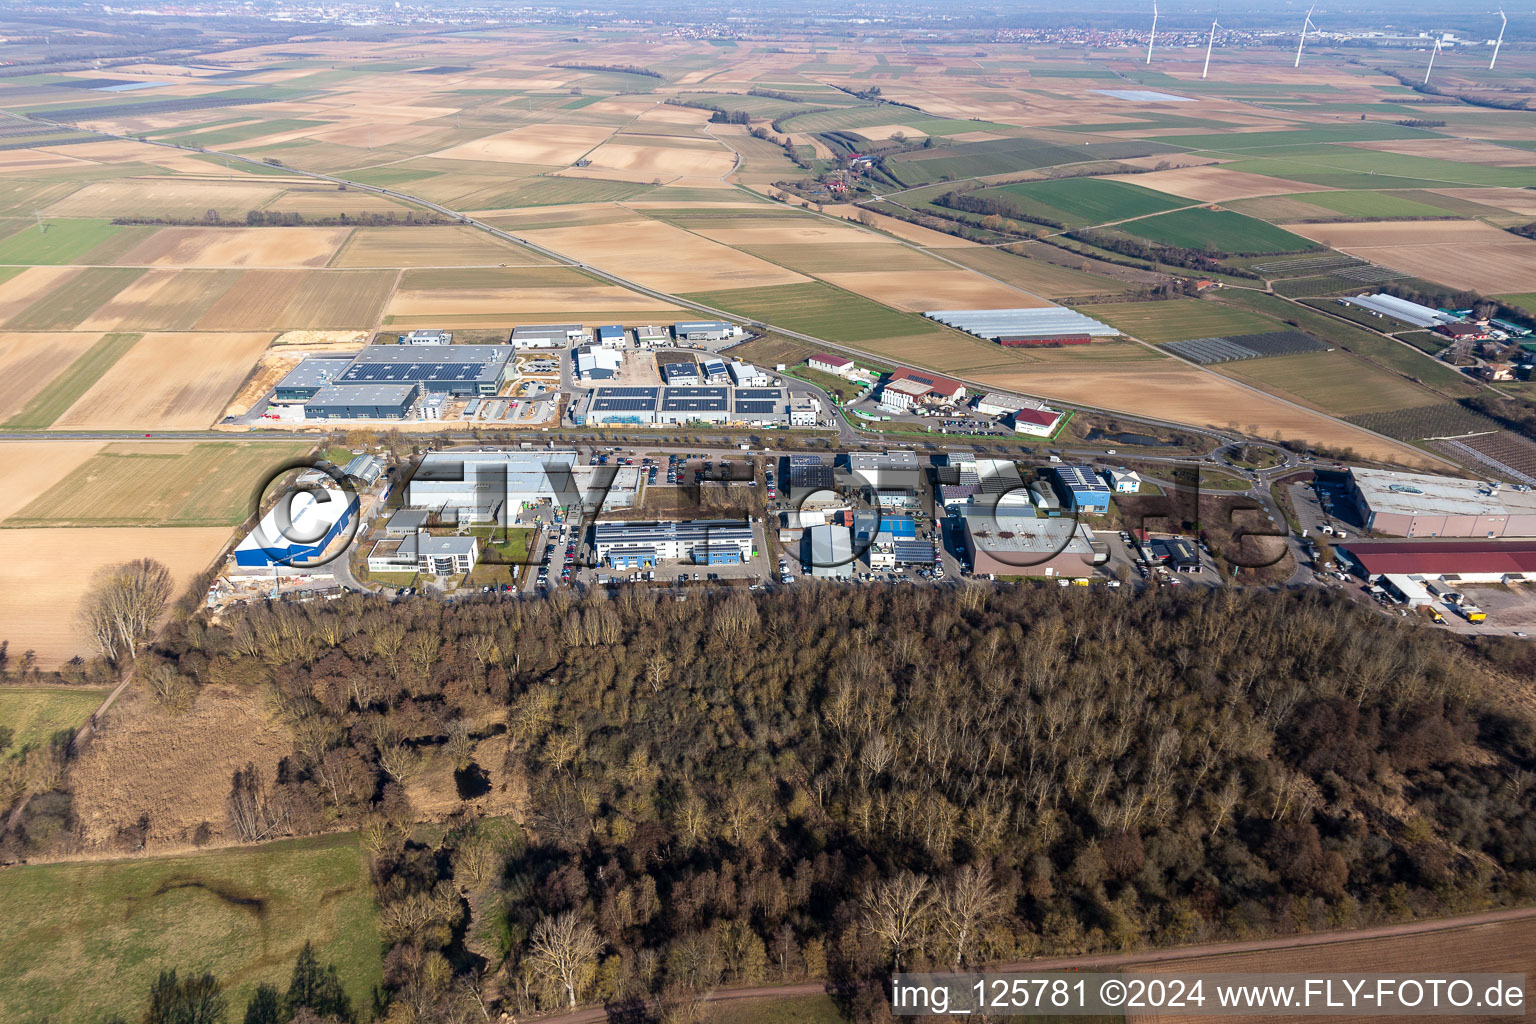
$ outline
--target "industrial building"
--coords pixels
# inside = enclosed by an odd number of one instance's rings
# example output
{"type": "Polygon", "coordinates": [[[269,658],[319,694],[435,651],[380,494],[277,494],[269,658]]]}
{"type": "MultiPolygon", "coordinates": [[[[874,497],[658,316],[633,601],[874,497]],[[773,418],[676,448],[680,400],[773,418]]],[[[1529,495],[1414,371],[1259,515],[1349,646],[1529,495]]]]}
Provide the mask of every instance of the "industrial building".
{"type": "Polygon", "coordinates": [[[1090,467],[1080,464],[1051,466],[1051,472],[1055,479],[1057,491],[1067,508],[1080,510],[1092,514],[1102,514],[1108,512],[1110,497],[1109,488],[1101,481],[1090,467]]]}
{"type": "Polygon", "coordinates": [[[737,360],[731,362],[728,367],[731,380],[737,387],[768,387],[772,381],[768,374],[755,365],[737,360]]]}
{"type": "Polygon", "coordinates": [[[1009,504],[990,506],[982,504],[961,505],[955,510],[961,519],[963,546],[973,574],[985,575],[1068,577],[1084,578],[1093,575],[1095,565],[1107,559],[1107,550],[1096,544],[1092,533],[1086,526],[1068,518],[1039,517],[1030,505],[1009,504]]]}
{"type": "Polygon", "coordinates": [[[662,389],[657,387],[627,386],[597,387],[571,406],[570,413],[572,420],[577,426],[614,424],[623,425],[654,425],[657,421],[657,414],[662,389]]]}
{"type": "Polygon", "coordinates": [[[670,362],[660,364],[658,368],[662,380],[668,385],[697,385],[702,383],[701,378],[697,364],[690,362],[670,362]]]}
{"type": "Polygon", "coordinates": [[[599,345],[604,348],[621,349],[625,346],[626,334],[624,327],[617,325],[598,326],[597,333],[597,340],[599,345]]]}
{"type": "Polygon", "coordinates": [[[1021,434],[1039,437],[1049,437],[1054,433],[1062,419],[1062,413],[1048,408],[1021,408],[1014,411],[1010,417],[1010,421],[1016,434],[1021,434]]]}
{"type": "Polygon", "coordinates": [[[701,373],[705,384],[725,384],[730,382],[730,378],[725,361],[718,358],[703,358],[700,363],[701,373]]]}
{"type": "Polygon", "coordinates": [[[898,367],[881,386],[879,396],[880,403],[894,409],[905,410],[926,405],[951,406],[964,398],[966,391],[965,386],[950,378],[905,367],[898,367]]]}
{"type": "Polygon", "coordinates": [[[977,413],[984,416],[1002,416],[1023,408],[1040,408],[1044,403],[1003,393],[989,392],[978,396],[974,401],[972,406],[977,413]]]}
{"type": "Polygon", "coordinates": [[[851,579],[854,572],[854,550],[850,530],[845,526],[825,524],[806,529],[802,543],[806,550],[805,564],[809,565],[809,574],[815,578],[851,579]]]}
{"type": "Polygon", "coordinates": [[[367,563],[370,572],[413,572],[441,576],[461,575],[470,572],[478,561],[479,541],[476,537],[436,536],[420,533],[383,539],[377,542],[369,552],[367,563]]]}
{"type": "Polygon", "coordinates": [[[858,369],[853,361],[845,357],[823,353],[814,355],[808,358],[807,365],[810,369],[845,377],[851,376],[858,369]]]}
{"type": "Polygon", "coordinates": [[[515,328],[509,337],[509,343],[517,350],[555,349],[586,340],[586,335],[583,326],[578,324],[563,324],[561,325],[526,325],[515,328]]]}
{"type": "Polygon", "coordinates": [[[740,564],[749,560],[754,553],[753,528],[751,522],[738,520],[694,520],[679,522],[598,522],[593,527],[593,546],[597,560],[614,568],[652,568],[660,561],[690,561],[702,565],[740,564]]]}
{"type": "Polygon", "coordinates": [[[1478,540],[1403,541],[1346,541],[1337,550],[1355,566],[1360,574],[1368,579],[1384,575],[1407,575],[1462,584],[1536,582],[1536,541],[1492,541],[1478,540]]]}
{"type": "Polygon", "coordinates": [[[622,356],[620,352],[614,349],[588,345],[574,349],[574,373],[579,380],[611,380],[616,376],[621,366],[622,356]]]}
{"type": "Polygon", "coordinates": [[[278,382],[274,390],[273,403],[305,403],[322,388],[334,382],[352,362],[352,356],[335,357],[315,356],[303,360],[278,382]]]}
{"type": "Polygon", "coordinates": [[[452,343],[453,336],[452,332],[440,330],[412,330],[398,337],[399,344],[428,346],[447,345],[452,343]]]}
{"type": "Polygon", "coordinates": [[[313,489],[297,490],[266,513],[252,532],[234,548],[235,564],[250,568],[290,566],[316,559],[339,537],[358,510],[358,497],[347,494],[331,483],[313,489]]]}
{"type": "Polygon", "coordinates": [[[421,347],[370,345],[360,351],[333,383],[337,386],[418,383],[423,393],[439,393],[462,397],[483,397],[496,395],[505,381],[510,365],[513,349],[508,346],[492,345],[472,345],[421,347]]]}
{"type": "Polygon", "coordinates": [[[1406,537],[1536,537],[1536,493],[1524,485],[1507,486],[1494,483],[1422,474],[1355,468],[1348,471],[1346,490],[1365,526],[1373,532],[1406,537]]]}
{"type": "Polygon", "coordinates": [[[788,475],[791,492],[802,495],[821,490],[829,490],[835,487],[835,475],[833,467],[825,462],[821,456],[809,454],[795,454],[788,457],[789,468],[788,475]]]}
{"type": "Polygon", "coordinates": [[[382,477],[386,468],[383,460],[376,456],[368,454],[359,454],[349,461],[342,469],[343,476],[354,479],[366,487],[370,487],[382,477]]]}
{"type": "Polygon", "coordinates": [[[395,511],[384,524],[383,530],[385,537],[403,537],[417,533],[425,528],[432,513],[426,509],[401,508],[395,511]]]}
{"type": "Polygon", "coordinates": [[[558,506],[581,505],[584,492],[576,475],[578,457],[574,451],[533,452],[494,450],[430,452],[422,458],[407,486],[406,505],[415,508],[450,511],[472,521],[509,521],[508,513],[547,500],[558,506]]]}
{"type": "Polygon", "coordinates": [[[1025,308],[930,311],[924,315],[943,324],[988,340],[1011,339],[1010,344],[1065,344],[1064,339],[1079,335],[1094,337],[1112,337],[1120,333],[1117,329],[1063,306],[1025,308]]]}
{"type": "Polygon", "coordinates": [[[305,419],[404,419],[409,415],[420,394],[420,387],[414,383],[393,384],[363,384],[345,385],[333,384],[318,389],[304,404],[305,419]]]}
{"type": "Polygon", "coordinates": [[[863,553],[871,568],[890,569],[902,564],[933,564],[932,543],[917,540],[916,521],[910,516],[859,512],[854,514],[853,539],[855,550],[863,553]],[[902,556],[916,561],[910,562],[904,561],[902,556]]]}
{"type": "Polygon", "coordinates": [[[789,395],[785,389],[768,387],[736,387],[731,392],[731,422],[758,427],[777,428],[791,425],[791,411],[789,395]]]}
{"type": "Polygon", "coordinates": [[[733,337],[737,332],[737,328],[728,323],[717,321],[697,321],[693,322],[678,322],[673,325],[673,332],[678,340],[687,341],[722,341],[733,337]]]}
{"type": "Polygon", "coordinates": [[[671,334],[666,328],[654,325],[643,325],[635,328],[635,336],[637,347],[647,349],[667,345],[671,340],[671,334]]]}
{"type": "Polygon", "coordinates": [[[1086,333],[1006,334],[998,335],[995,340],[1004,347],[1053,347],[1086,344],[1092,342],[1092,336],[1086,333]]]}
{"type": "Polygon", "coordinates": [[[668,387],[662,390],[661,402],[657,411],[657,423],[679,425],[693,423],[724,423],[729,421],[731,415],[729,405],[729,388],[714,386],[668,387]]]}

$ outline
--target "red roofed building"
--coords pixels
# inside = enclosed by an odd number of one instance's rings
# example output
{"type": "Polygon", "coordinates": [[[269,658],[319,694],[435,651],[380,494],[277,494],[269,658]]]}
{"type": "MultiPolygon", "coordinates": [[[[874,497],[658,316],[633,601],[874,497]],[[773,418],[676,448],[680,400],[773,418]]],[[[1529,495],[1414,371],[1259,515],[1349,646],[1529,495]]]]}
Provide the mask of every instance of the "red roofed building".
{"type": "Polygon", "coordinates": [[[1036,409],[1022,408],[1012,413],[1012,422],[1016,433],[1042,437],[1049,436],[1056,428],[1061,418],[1061,412],[1044,407],[1036,409]]]}
{"type": "Polygon", "coordinates": [[[931,400],[947,402],[956,402],[964,398],[967,389],[960,382],[943,376],[899,366],[890,376],[888,383],[905,380],[923,385],[926,390],[926,396],[931,400]]]}
{"type": "Polygon", "coordinates": [[[807,365],[811,369],[843,376],[847,376],[857,369],[852,360],[844,357],[823,353],[819,353],[808,358],[807,365]]]}
{"type": "Polygon", "coordinates": [[[1501,542],[1476,540],[1470,541],[1439,540],[1419,542],[1349,542],[1341,546],[1369,577],[1387,574],[1417,575],[1435,578],[1454,578],[1463,582],[1501,582],[1536,581],[1536,541],[1501,542]]]}
{"type": "Polygon", "coordinates": [[[996,340],[1004,347],[1051,347],[1092,343],[1091,335],[1080,334],[1039,335],[999,335],[996,340]]]}

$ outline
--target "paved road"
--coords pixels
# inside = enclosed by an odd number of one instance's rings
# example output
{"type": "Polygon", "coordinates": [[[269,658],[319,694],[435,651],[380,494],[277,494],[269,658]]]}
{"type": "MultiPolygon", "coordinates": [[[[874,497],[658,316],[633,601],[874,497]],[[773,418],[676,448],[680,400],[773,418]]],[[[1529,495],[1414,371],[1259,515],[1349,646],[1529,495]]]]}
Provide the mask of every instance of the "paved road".
{"type": "MultiPolygon", "coordinates": [[[[1219,957],[1241,953],[1283,951],[1361,941],[1384,940],[1415,935],[1444,933],[1445,948],[1453,950],[1467,933],[1486,927],[1513,922],[1536,922],[1536,908],[1520,908],[1364,929],[1170,948],[1128,953],[1056,957],[989,965],[985,970],[996,973],[1056,970],[1115,970],[1146,965],[1219,957]]],[[[705,996],[710,1003],[758,999],[800,998],[825,994],[826,986],[820,982],[717,990],[705,996]]],[[[609,1018],[606,1010],[598,1006],[528,1019],[543,1024],[604,1024],[609,1018]]],[[[1382,970],[1391,970],[1390,949],[1381,950],[1382,970]]],[[[1194,964],[1191,970],[1217,970],[1194,964]]]]}

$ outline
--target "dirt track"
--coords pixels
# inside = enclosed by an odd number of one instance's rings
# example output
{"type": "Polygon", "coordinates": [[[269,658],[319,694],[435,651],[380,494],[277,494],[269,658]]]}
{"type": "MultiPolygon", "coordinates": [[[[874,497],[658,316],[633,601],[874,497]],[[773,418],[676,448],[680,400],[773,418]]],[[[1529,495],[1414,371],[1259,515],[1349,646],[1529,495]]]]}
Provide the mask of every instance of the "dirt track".
{"type": "MultiPolygon", "coordinates": [[[[1068,969],[1097,970],[1122,968],[1172,961],[1188,961],[1237,953],[1287,950],[1365,940],[1385,939],[1436,932],[1455,932],[1511,922],[1536,921],[1536,908],[1522,908],[1363,929],[1224,943],[1216,943],[1128,953],[1057,957],[990,965],[985,969],[991,973],[1068,969]]],[[[711,1003],[766,998],[780,999],[821,995],[827,990],[823,983],[800,984],[717,990],[707,998],[711,1003]]],[[[603,1024],[609,1017],[603,1007],[593,1007],[531,1019],[543,1024],[603,1024]]],[[[1447,936],[1447,945],[1456,942],[1455,936],[1447,936]]]]}

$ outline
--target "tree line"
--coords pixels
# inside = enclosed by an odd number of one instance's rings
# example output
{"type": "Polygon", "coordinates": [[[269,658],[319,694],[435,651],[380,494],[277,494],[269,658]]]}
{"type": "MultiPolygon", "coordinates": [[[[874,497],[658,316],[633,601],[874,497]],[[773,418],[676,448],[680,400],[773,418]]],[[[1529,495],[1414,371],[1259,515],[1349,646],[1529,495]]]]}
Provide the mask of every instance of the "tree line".
{"type": "Polygon", "coordinates": [[[1370,924],[1536,898],[1536,726],[1505,695],[1528,666],[1490,640],[1476,647],[1320,591],[1092,592],[1043,586],[853,589],[811,585],[788,593],[699,595],[684,602],[646,592],[557,594],[540,601],[386,604],[360,596],[306,605],[255,606],[177,621],[139,658],[199,689],[212,683],[263,690],[294,742],[275,779],[238,771],[230,784],[230,820],[245,838],[361,828],[381,908],[390,1020],[435,1020],[482,1005],[522,1013],[597,999],[658,1020],[722,983],[829,979],[859,1020],[884,1005],[871,980],[889,971],[1370,924]],[[469,800],[438,837],[419,837],[405,784],[434,759],[447,759],[466,798],[494,783],[528,795],[517,822],[475,816],[469,800]]]}

